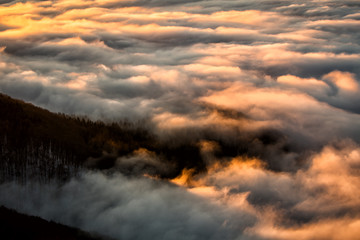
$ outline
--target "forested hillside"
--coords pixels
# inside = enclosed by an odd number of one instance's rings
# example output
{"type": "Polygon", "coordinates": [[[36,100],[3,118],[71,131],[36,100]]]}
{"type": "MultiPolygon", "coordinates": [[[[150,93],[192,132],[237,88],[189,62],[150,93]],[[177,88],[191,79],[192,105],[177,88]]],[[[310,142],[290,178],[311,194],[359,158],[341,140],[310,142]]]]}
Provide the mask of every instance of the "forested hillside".
{"type": "MultiPolygon", "coordinates": [[[[131,158],[137,152],[156,155],[161,162],[171,163],[171,167],[162,172],[155,172],[158,177],[175,177],[185,168],[193,168],[200,170],[204,168],[198,147],[195,142],[184,142],[180,144],[163,143],[140,123],[130,123],[126,121],[113,123],[95,122],[83,117],[71,116],[58,113],[53,113],[25,102],[13,99],[0,93],[0,182],[8,180],[15,180],[23,183],[30,179],[46,182],[56,179],[57,180],[66,179],[77,174],[80,168],[108,169],[113,168],[117,158],[127,156],[131,158]]],[[[133,164],[128,164],[125,168],[134,168],[133,164]]],[[[132,169],[119,169],[126,171],[132,171],[132,169]]],[[[141,166],[145,169],[149,166],[141,166]]]]}
{"type": "MultiPolygon", "coordinates": [[[[63,114],[56,114],[24,102],[19,100],[15,100],[5,95],[0,94],[0,165],[1,173],[0,177],[1,181],[12,178],[22,182],[29,178],[35,178],[41,181],[47,181],[54,177],[58,179],[65,178],[76,173],[79,167],[82,167],[89,157],[99,158],[106,152],[115,156],[124,155],[130,153],[141,146],[146,147],[152,143],[150,134],[144,129],[139,128],[126,122],[107,124],[100,122],[94,122],[84,118],[67,116],[63,114]]],[[[109,167],[109,160],[97,162],[96,168],[105,168],[109,167]]]]}

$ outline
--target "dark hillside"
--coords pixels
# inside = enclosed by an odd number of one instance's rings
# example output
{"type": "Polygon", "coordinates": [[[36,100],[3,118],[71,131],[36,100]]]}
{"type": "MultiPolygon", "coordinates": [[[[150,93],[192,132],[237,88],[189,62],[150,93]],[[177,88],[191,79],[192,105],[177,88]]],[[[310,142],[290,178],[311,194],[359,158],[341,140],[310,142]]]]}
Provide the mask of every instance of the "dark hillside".
{"type": "Polygon", "coordinates": [[[8,135],[8,139],[16,148],[30,140],[50,141],[55,144],[60,144],[67,148],[72,150],[78,156],[91,154],[98,155],[104,150],[110,151],[115,146],[125,148],[123,152],[126,152],[129,144],[134,145],[134,149],[149,139],[148,133],[143,129],[138,128],[127,122],[123,122],[108,124],[99,121],[94,122],[84,118],[68,116],[64,114],[56,114],[22,101],[13,99],[0,93],[0,121],[1,125],[0,132],[3,135],[8,135]]]}
{"type": "MultiPolygon", "coordinates": [[[[0,174],[0,182],[6,180],[13,178],[20,181],[24,181],[30,177],[34,177],[41,181],[46,181],[52,178],[65,178],[75,173],[90,157],[99,158],[106,152],[114,156],[119,156],[126,155],[141,147],[150,148],[154,142],[151,138],[150,134],[143,128],[135,127],[135,125],[125,122],[106,124],[100,121],[94,122],[84,118],[67,116],[68,115],[53,113],[22,101],[13,99],[0,93],[0,163],[2,171],[0,174]]],[[[93,167],[106,169],[108,164],[101,162],[93,167]]]]}
{"type": "Polygon", "coordinates": [[[98,236],[95,236],[75,228],[68,227],[54,222],[49,222],[45,220],[38,217],[29,216],[22,214],[16,212],[16,211],[8,209],[4,207],[0,207],[0,238],[6,240],[16,240],[20,239],[33,240],[99,240],[104,239],[98,236]]]}

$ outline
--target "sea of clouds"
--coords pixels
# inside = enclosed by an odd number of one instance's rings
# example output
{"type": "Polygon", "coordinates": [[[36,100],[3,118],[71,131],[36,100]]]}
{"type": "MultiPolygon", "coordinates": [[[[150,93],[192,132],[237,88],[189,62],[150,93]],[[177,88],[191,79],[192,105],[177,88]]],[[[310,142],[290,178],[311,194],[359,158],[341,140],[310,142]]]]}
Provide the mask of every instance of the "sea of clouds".
{"type": "MultiPolygon", "coordinates": [[[[150,174],[124,174],[120,172],[85,171],[79,176],[64,184],[24,185],[8,182],[0,186],[0,204],[34,215],[119,239],[355,239],[360,233],[360,104],[360,1],[312,0],[303,1],[265,0],[246,1],[240,0],[218,1],[212,0],[185,1],[143,0],[88,0],[74,1],[59,0],[55,1],[0,1],[0,92],[27,101],[55,112],[87,116],[94,120],[114,121],[125,119],[136,122],[146,119],[153,133],[165,142],[175,136],[183,142],[196,140],[207,171],[191,175],[191,169],[184,169],[183,174],[174,179],[162,180],[150,174]],[[246,154],[223,158],[215,153],[228,144],[246,146],[246,154]]],[[[150,164],[153,169],[167,169],[155,156],[138,152],[130,157],[118,157],[117,163],[118,170],[133,164],[150,164]]]]}

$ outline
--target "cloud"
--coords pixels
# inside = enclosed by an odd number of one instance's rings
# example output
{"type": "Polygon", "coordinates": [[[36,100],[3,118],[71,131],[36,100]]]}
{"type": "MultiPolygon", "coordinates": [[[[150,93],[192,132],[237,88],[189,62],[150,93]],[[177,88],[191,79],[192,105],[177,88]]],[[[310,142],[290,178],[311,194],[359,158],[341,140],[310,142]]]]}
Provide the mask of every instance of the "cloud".
{"type": "Polygon", "coordinates": [[[165,239],[236,239],[248,239],[241,237],[243,230],[254,223],[254,217],[245,211],[234,213],[226,206],[222,208],[201,198],[189,193],[184,189],[166,183],[144,178],[127,178],[119,174],[108,176],[98,173],[85,173],[79,179],[75,179],[59,188],[50,185],[44,186],[33,185],[29,188],[9,184],[1,185],[1,191],[10,191],[14,194],[2,194],[1,202],[7,206],[15,207],[20,211],[41,216],[45,218],[81,228],[88,231],[101,233],[101,234],[119,239],[146,239],[150,238],[165,239]],[[11,198],[15,196],[28,198],[27,203],[18,202],[12,205],[11,198]]]}
{"type": "MultiPolygon", "coordinates": [[[[282,129],[290,135],[296,132],[295,139],[298,139],[302,135],[310,141],[320,142],[327,141],[332,137],[350,137],[349,133],[358,127],[354,127],[352,118],[357,119],[358,115],[344,112],[320,102],[306,94],[291,90],[267,88],[257,88],[250,85],[237,83],[227,89],[220,91],[216,91],[208,96],[200,98],[204,102],[210,103],[237,110],[245,114],[255,121],[260,126],[271,126],[277,128],[282,129]],[[324,126],[324,128],[319,128],[316,126],[324,126]],[[342,124],[348,121],[348,124],[342,124]],[[336,113],[340,111],[341,114],[336,113]],[[347,117],[343,118],[346,114],[347,117]],[[307,116],[306,118],[301,116],[307,116]]],[[[325,84],[321,84],[317,80],[315,84],[320,84],[324,89],[328,89],[325,84]]],[[[303,80],[305,86],[310,80],[303,80]]],[[[356,135],[352,135],[352,139],[356,139],[356,135]]]]}
{"type": "Polygon", "coordinates": [[[320,79],[312,78],[301,78],[291,75],[281,76],[277,78],[277,82],[284,87],[289,88],[295,91],[301,91],[306,93],[316,98],[317,100],[325,102],[335,107],[346,110],[351,112],[358,113],[359,109],[357,107],[354,103],[358,101],[358,95],[359,91],[358,82],[354,74],[348,72],[334,71],[322,76],[320,79]]]}
{"type": "MultiPolygon", "coordinates": [[[[116,101],[149,95],[156,102],[163,105],[163,92],[174,91],[174,88],[162,85],[173,81],[188,87],[175,89],[180,96],[190,93],[187,97],[193,99],[216,87],[221,89],[229,81],[264,81],[264,74],[275,78],[286,75],[291,75],[303,78],[319,78],[335,70],[358,75],[358,57],[355,50],[354,34],[346,35],[347,42],[354,42],[352,54],[343,39],[332,38],[333,33],[316,26],[345,24],[347,26],[357,25],[356,20],[343,20],[339,22],[335,19],[323,20],[324,15],[318,15],[310,22],[299,19],[299,14],[291,11],[301,9],[304,14],[310,10],[319,11],[317,3],[295,4],[279,1],[273,2],[271,6],[265,1],[257,1],[263,4],[227,3],[221,6],[211,1],[190,1],[174,8],[173,3],[158,1],[145,2],[139,1],[118,2],[110,1],[102,2],[94,1],[91,6],[83,1],[74,4],[64,1],[53,3],[24,1],[3,6],[1,13],[6,23],[16,27],[2,32],[0,36],[4,41],[4,53],[9,63],[17,63],[22,68],[29,68],[47,78],[70,82],[56,85],[52,82],[52,87],[67,87],[103,98],[107,96],[116,101]],[[117,69],[120,64],[127,78],[138,77],[156,82],[158,75],[169,76],[158,84],[135,85],[122,82],[115,82],[113,78],[123,78],[117,69]],[[80,80],[72,79],[73,73],[85,75],[96,74],[91,80],[80,80]],[[128,71],[135,66],[145,65],[153,72],[128,71]],[[96,65],[104,65],[107,71],[99,71],[96,65]],[[340,49],[344,49],[347,54],[342,54],[340,49]],[[333,41],[325,43],[329,38],[333,41]],[[50,12],[57,13],[51,16],[50,12]]],[[[342,15],[348,15],[356,11],[355,4],[343,2],[342,15]]],[[[340,3],[328,3],[327,8],[322,14],[328,15],[334,11],[338,11],[340,3]]],[[[342,108],[343,104],[331,104],[342,108]]],[[[32,98],[31,101],[36,104],[36,99],[32,98]]],[[[48,108],[53,109],[48,102],[48,108]]]]}
{"type": "Polygon", "coordinates": [[[359,219],[359,211],[350,211],[359,204],[357,195],[358,187],[359,147],[350,141],[344,141],[325,147],[320,152],[309,157],[307,167],[301,168],[295,173],[274,172],[265,169],[266,165],[257,159],[234,158],[231,162],[224,163],[218,162],[205,174],[193,177],[187,176],[188,172],[184,172],[182,176],[173,181],[178,184],[189,186],[192,192],[207,198],[218,197],[222,193],[221,197],[229,198],[246,193],[246,201],[254,208],[254,213],[261,216],[255,226],[246,230],[247,233],[253,233],[266,239],[287,239],[291,238],[302,239],[324,238],[337,239],[345,236],[352,238],[357,235],[356,226],[359,219]],[[330,227],[339,222],[349,223],[348,228],[340,229],[334,233],[330,227]]]}
{"type": "MultiPolygon", "coordinates": [[[[353,237],[359,214],[355,210],[359,204],[347,191],[356,191],[357,147],[360,141],[359,96],[360,67],[359,16],[360,5],[354,1],[309,1],[300,3],[295,1],[183,1],[97,1],[25,1],[2,1],[0,7],[0,91],[56,112],[88,116],[92,119],[113,121],[146,119],[163,147],[177,156],[141,149],[127,156],[111,156],[116,170],[126,175],[107,176],[100,173],[84,173],[83,177],[56,190],[49,185],[49,195],[38,196],[39,201],[44,203],[43,216],[97,231],[109,232],[111,236],[147,237],[134,230],[141,227],[154,238],[175,239],[180,235],[198,239],[216,237],[224,239],[291,238],[312,239],[317,231],[322,238],[353,237]],[[180,181],[193,178],[201,184],[184,189],[138,176],[163,174],[176,167],[189,174],[180,181]],[[100,188],[99,203],[114,205],[100,199],[109,197],[119,202],[124,194],[132,198],[119,207],[110,207],[108,214],[86,199],[93,197],[82,191],[76,192],[76,186],[88,188],[91,182],[100,188]],[[184,165],[201,166],[204,177],[194,170],[163,164],[164,157],[174,160],[184,159],[184,165]],[[46,205],[57,190],[62,197],[57,202],[61,207],[57,210],[46,205]],[[73,193],[81,199],[70,205],[63,219],[58,214],[70,200],[73,193]],[[350,223],[338,233],[331,232],[328,227],[350,223]],[[237,200],[245,221],[233,213],[237,200]],[[125,220],[124,228],[108,228],[105,223],[111,225],[125,220]],[[85,202],[94,211],[74,210],[85,202]],[[133,193],[129,190],[143,184],[145,191],[133,193]],[[157,210],[160,214],[153,226],[148,224],[157,210]],[[116,188],[118,181],[123,182],[129,189],[116,188]],[[169,223],[174,231],[166,231],[162,223],[169,223]],[[109,185],[114,196],[99,186],[109,185]],[[161,207],[170,205],[169,216],[161,207]],[[134,218],[125,219],[126,211],[134,218]],[[334,168],[339,171],[339,178],[333,172],[334,168]],[[200,214],[192,217],[191,210],[200,214]],[[179,221],[170,216],[179,216],[179,221]],[[332,142],[343,142],[339,146],[332,142]],[[161,231],[169,235],[160,236],[161,231]]],[[[36,208],[29,205],[28,211],[33,213],[36,208]]]]}

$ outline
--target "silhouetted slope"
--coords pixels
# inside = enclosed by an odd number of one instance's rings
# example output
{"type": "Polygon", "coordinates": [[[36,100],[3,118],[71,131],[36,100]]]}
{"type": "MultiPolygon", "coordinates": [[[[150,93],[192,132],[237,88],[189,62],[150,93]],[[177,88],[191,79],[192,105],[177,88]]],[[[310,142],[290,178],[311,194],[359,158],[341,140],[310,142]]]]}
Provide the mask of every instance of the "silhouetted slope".
{"type": "Polygon", "coordinates": [[[107,124],[99,121],[94,122],[84,118],[68,116],[64,114],[56,114],[22,101],[13,99],[0,93],[0,121],[1,125],[0,134],[7,134],[12,143],[19,146],[30,139],[45,141],[51,141],[71,150],[76,154],[80,156],[89,154],[96,155],[100,155],[103,150],[112,151],[114,146],[127,152],[147,141],[149,137],[147,132],[143,129],[137,128],[133,125],[127,122],[122,122],[107,124]],[[130,143],[133,147],[129,147],[130,143]]]}
{"type": "Polygon", "coordinates": [[[104,238],[98,237],[75,228],[68,227],[54,222],[49,222],[43,219],[18,213],[16,211],[8,209],[4,207],[0,207],[0,239],[9,240],[25,239],[28,240],[99,240],[104,238]]]}
{"type": "MultiPolygon", "coordinates": [[[[96,158],[100,158],[105,152],[110,153],[113,157],[126,155],[141,147],[152,148],[149,146],[155,142],[151,140],[150,134],[143,128],[139,128],[134,125],[127,122],[123,122],[108,124],[99,121],[94,122],[84,118],[72,117],[62,114],[53,113],[22,101],[13,99],[0,93],[0,166],[2,170],[0,177],[0,182],[13,177],[21,181],[26,180],[30,175],[37,178],[42,181],[46,181],[52,178],[66,178],[71,175],[91,157],[96,158]]],[[[110,161],[105,162],[99,161],[93,167],[102,169],[111,167],[110,161]]]]}

